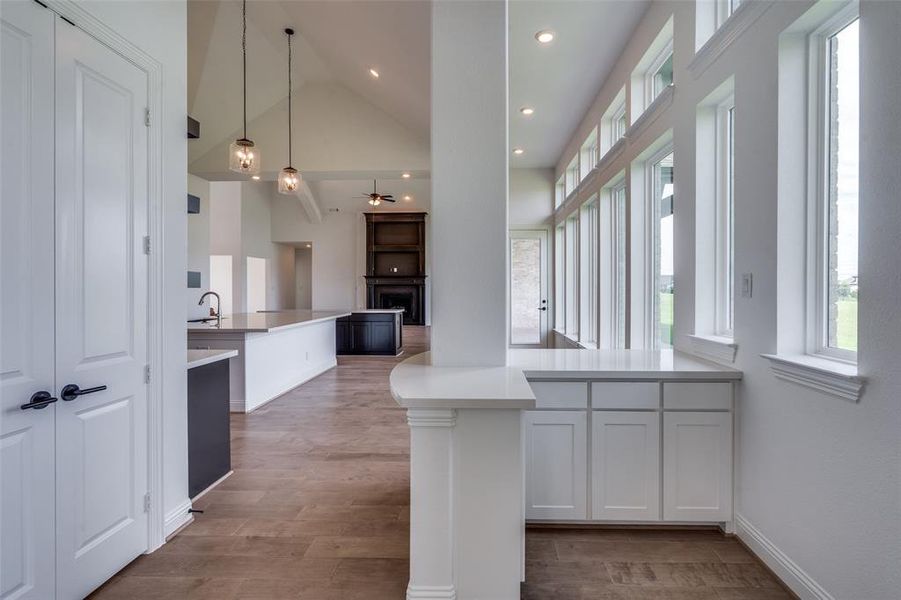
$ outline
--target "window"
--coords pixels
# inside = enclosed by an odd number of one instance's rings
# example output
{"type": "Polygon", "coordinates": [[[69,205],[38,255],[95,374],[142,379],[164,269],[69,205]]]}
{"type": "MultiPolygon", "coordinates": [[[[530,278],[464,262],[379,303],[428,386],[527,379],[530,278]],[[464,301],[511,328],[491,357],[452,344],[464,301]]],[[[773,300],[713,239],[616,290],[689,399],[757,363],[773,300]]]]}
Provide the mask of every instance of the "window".
{"type": "Polygon", "coordinates": [[[565,332],[568,337],[578,339],[578,303],[577,295],[578,289],[577,274],[578,246],[577,242],[578,234],[578,216],[572,216],[566,220],[565,229],[565,332]]]}
{"type": "Polygon", "coordinates": [[[858,239],[859,59],[858,44],[859,20],[844,15],[833,22],[819,35],[812,37],[821,63],[816,76],[819,121],[817,163],[818,183],[812,209],[816,222],[817,241],[814,261],[816,270],[816,352],[841,359],[856,360],[858,299],[858,239]]]}
{"type": "Polygon", "coordinates": [[[565,175],[565,192],[567,197],[573,192],[580,182],[579,175],[579,156],[577,155],[572,159],[567,168],[565,175]]]}
{"type": "Polygon", "coordinates": [[[627,265],[626,200],[625,179],[621,175],[614,184],[603,191],[603,204],[601,214],[602,231],[601,244],[602,251],[600,281],[601,287],[601,346],[607,348],[626,348],[626,269],[627,265]]]}
{"type": "Polygon", "coordinates": [[[598,285],[599,225],[598,200],[596,195],[580,208],[580,257],[579,261],[580,269],[580,342],[593,346],[597,344],[598,320],[598,285]]]}
{"type": "Polygon", "coordinates": [[[717,163],[716,232],[716,264],[715,285],[716,293],[715,316],[715,334],[727,337],[733,337],[734,321],[734,137],[734,100],[730,98],[717,108],[717,141],[716,145],[717,163]]]}
{"type": "Polygon", "coordinates": [[[627,127],[626,118],[625,87],[622,87],[601,118],[600,133],[601,142],[600,145],[600,151],[602,156],[608,152],[624,135],[627,127]]]}
{"type": "Polygon", "coordinates": [[[597,165],[598,159],[598,141],[597,128],[594,128],[584,141],[580,149],[580,180],[583,180],[588,174],[597,165]]]}
{"type": "Polygon", "coordinates": [[[659,63],[654,65],[654,68],[649,72],[653,74],[650,79],[651,94],[649,99],[652,101],[663,92],[663,90],[673,83],[673,55],[672,48],[668,47],[664,54],[661,55],[659,63]]]}
{"type": "Polygon", "coordinates": [[[565,175],[561,175],[556,184],[555,189],[555,209],[562,205],[564,202],[566,197],[565,180],[565,175]]]}
{"type": "Polygon", "coordinates": [[[674,241],[673,237],[674,179],[673,156],[671,150],[668,154],[652,162],[650,173],[652,182],[648,187],[651,194],[650,203],[654,229],[653,277],[655,328],[654,336],[655,345],[660,348],[673,348],[674,302],[674,241]]]}
{"type": "Polygon", "coordinates": [[[740,4],[742,0],[716,0],[715,11],[716,9],[716,27],[718,28],[733,14],[740,4]]]}
{"type": "Polygon", "coordinates": [[[555,311],[554,328],[561,332],[565,332],[565,272],[564,225],[559,225],[555,231],[554,255],[555,259],[554,280],[554,293],[555,311]]]}

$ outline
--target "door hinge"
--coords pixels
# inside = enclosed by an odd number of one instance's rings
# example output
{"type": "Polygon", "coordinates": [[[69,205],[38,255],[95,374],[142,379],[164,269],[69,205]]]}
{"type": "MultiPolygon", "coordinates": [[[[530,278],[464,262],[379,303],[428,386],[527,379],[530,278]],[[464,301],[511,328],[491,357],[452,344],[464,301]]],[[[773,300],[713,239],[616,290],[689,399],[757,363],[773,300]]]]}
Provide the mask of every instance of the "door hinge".
{"type": "Polygon", "coordinates": [[[149,235],[143,237],[143,248],[144,254],[150,255],[151,251],[151,245],[150,236],[149,235]]]}
{"type": "Polygon", "coordinates": [[[145,117],[144,121],[146,127],[150,127],[151,123],[151,115],[150,110],[149,108],[145,108],[145,117]]]}
{"type": "Polygon", "coordinates": [[[146,493],[144,496],[144,512],[146,513],[150,511],[151,501],[151,497],[150,493],[146,493]]]}
{"type": "Polygon", "coordinates": [[[151,379],[151,372],[150,365],[145,365],[144,372],[144,382],[146,383],[150,383],[151,379]]]}

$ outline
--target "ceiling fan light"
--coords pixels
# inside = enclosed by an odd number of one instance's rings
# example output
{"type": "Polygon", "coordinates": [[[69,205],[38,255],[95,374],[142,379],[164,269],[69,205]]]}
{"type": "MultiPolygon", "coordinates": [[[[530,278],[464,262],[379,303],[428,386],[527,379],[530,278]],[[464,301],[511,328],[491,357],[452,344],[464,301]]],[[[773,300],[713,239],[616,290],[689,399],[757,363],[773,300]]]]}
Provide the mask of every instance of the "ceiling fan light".
{"type": "Polygon", "coordinates": [[[260,151],[251,140],[241,138],[231,143],[229,149],[229,170],[246,175],[255,175],[259,173],[260,169],[260,151]]]}
{"type": "Polygon", "coordinates": [[[294,194],[298,191],[302,178],[298,171],[292,167],[285,167],[280,171],[278,179],[278,192],[284,194],[294,194]]]}

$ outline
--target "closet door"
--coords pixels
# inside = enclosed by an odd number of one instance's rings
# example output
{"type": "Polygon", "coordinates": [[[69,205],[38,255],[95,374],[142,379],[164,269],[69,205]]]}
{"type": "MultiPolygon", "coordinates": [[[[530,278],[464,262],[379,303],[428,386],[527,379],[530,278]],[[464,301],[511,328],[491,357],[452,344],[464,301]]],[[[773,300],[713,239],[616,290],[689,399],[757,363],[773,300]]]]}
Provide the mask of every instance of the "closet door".
{"type": "Polygon", "coordinates": [[[0,99],[3,142],[0,146],[0,333],[0,505],[0,598],[47,600],[54,596],[54,429],[57,401],[40,408],[21,409],[36,392],[44,391],[55,397],[54,373],[53,228],[53,13],[30,2],[0,2],[0,99]]]}
{"type": "Polygon", "coordinates": [[[60,400],[57,405],[57,589],[59,598],[81,598],[147,549],[148,532],[144,498],[147,491],[147,393],[144,373],[147,362],[147,257],[142,250],[148,219],[147,130],[144,119],[148,93],[146,73],[79,29],[58,23],[56,42],[56,284],[57,329],[56,378],[60,400]],[[66,395],[62,390],[71,385],[92,393],[66,395]]]}

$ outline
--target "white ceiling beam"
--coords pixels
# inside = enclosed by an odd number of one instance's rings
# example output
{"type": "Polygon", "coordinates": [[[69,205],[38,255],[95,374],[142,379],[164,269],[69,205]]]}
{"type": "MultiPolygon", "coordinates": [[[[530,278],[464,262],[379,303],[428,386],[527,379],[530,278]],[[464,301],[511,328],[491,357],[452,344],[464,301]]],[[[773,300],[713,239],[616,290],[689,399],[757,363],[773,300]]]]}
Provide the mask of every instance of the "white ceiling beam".
{"type": "Polygon", "coordinates": [[[322,213],[319,204],[306,181],[302,181],[296,194],[303,208],[309,222],[313,224],[318,224],[322,222],[322,213]]]}

